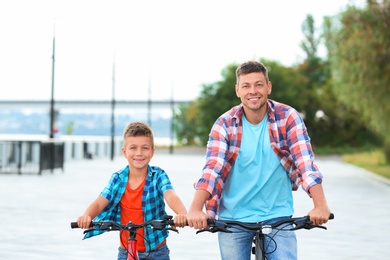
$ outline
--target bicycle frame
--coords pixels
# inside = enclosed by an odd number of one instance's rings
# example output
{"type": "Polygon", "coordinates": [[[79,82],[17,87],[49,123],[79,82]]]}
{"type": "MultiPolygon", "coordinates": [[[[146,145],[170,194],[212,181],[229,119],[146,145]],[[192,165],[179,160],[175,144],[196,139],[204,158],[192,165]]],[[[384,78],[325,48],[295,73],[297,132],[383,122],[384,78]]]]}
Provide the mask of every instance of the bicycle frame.
{"type": "Polygon", "coordinates": [[[266,254],[267,254],[265,246],[265,235],[269,233],[263,231],[257,230],[254,237],[253,242],[254,246],[252,248],[252,254],[255,255],[255,260],[266,260],[266,254]]]}
{"type": "Polygon", "coordinates": [[[267,250],[266,246],[265,245],[265,237],[267,234],[271,234],[272,230],[273,229],[271,225],[265,225],[263,226],[262,226],[261,230],[256,230],[255,235],[253,241],[254,246],[252,248],[252,254],[255,255],[255,260],[266,260],[267,250]]]}
{"type": "Polygon", "coordinates": [[[254,246],[252,249],[252,254],[256,255],[255,256],[255,260],[261,260],[265,259],[264,248],[264,235],[259,232],[261,231],[257,231],[253,240],[254,246]]]}
{"type": "Polygon", "coordinates": [[[129,238],[127,242],[127,260],[139,260],[139,257],[137,248],[136,231],[137,230],[129,230],[129,238]]]}

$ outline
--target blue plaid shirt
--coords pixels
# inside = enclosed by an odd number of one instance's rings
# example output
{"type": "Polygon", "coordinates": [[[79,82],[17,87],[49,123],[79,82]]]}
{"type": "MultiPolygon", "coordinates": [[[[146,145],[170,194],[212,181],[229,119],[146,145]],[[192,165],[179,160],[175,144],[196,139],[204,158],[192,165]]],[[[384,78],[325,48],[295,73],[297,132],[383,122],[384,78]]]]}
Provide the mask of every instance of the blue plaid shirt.
{"type": "MultiPolygon", "coordinates": [[[[148,166],[148,174],[146,179],[142,196],[142,209],[145,221],[161,219],[166,215],[164,198],[163,195],[167,190],[173,190],[173,187],[168,176],[165,171],[158,167],[154,166],[148,166]]],[[[125,191],[128,182],[129,168],[128,166],[112,174],[111,178],[106,186],[103,190],[100,195],[110,201],[106,208],[92,221],[115,221],[116,223],[120,223],[120,201],[125,191]]],[[[164,230],[160,231],[147,227],[145,230],[145,238],[146,252],[153,250],[168,237],[168,231],[164,230]]],[[[85,235],[84,239],[101,234],[105,231],[94,230],[85,235]]]]}

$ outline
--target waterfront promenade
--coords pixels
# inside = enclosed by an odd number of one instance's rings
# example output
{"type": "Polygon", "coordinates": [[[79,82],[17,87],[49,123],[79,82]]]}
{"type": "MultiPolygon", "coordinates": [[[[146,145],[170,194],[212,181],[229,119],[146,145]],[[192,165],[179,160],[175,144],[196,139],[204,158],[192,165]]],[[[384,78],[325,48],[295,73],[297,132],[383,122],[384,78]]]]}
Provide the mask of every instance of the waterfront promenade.
{"type": "MultiPolygon", "coordinates": [[[[35,260],[58,259],[72,260],[91,259],[103,260],[116,259],[118,240],[118,232],[107,233],[87,240],[82,240],[82,229],[70,229],[70,222],[75,221],[89,203],[97,197],[109,178],[112,172],[125,165],[126,161],[121,157],[117,157],[114,161],[104,158],[89,160],[78,160],[66,162],[64,171],[45,172],[40,176],[36,175],[0,174],[0,259],[20,260],[25,259],[35,260]]],[[[377,260],[388,259],[388,250],[390,246],[390,183],[378,178],[374,175],[359,168],[341,162],[336,158],[317,158],[317,163],[325,176],[324,187],[331,210],[335,215],[335,219],[327,223],[328,230],[317,229],[297,231],[299,254],[299,259],[304,260],[314,259],[318,260],[373,259],[377,260]]],[[[199,178],[204,159],[203,151],[180,153],[177,149],[174,154],[157,150],[151,164],[159,166],[167,171],[175,188],[188,208],[194,192],[192,184],[199,178]]],[[[179,230],[179,235],[171,231],[168,241],[172,260],[212,260],[219,259],[217,240],[217,234],[203,233],[196,235],[193,229],[187,227],[179,230]]],[[[311,201],[302,189],[294,192],[296,216],[305,215],[311,208],[311,201]]]]}

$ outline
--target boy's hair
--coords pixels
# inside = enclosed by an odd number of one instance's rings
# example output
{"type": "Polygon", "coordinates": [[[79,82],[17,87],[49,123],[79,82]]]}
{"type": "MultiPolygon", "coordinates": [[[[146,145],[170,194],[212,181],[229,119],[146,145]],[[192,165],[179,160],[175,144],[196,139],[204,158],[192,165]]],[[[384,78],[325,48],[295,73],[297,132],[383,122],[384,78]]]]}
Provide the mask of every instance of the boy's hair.
{"type": "Polygon", "coordinates": [[[269,79],[268,76],[268,70],[265,65],[259,62],[255,61],[247,61],[238,66],[238,67],[236,70],[236,79],[238,84],[239,77],[242,75],[244,75],[255,72],[262,72],[268,84],[269,79]]]}
{"type": "Polygon", "coordinates": [[[152,143],[152,147],[154,147],[154,137],[152,129],[147,125],[143,123],[139,122],[133,122],[129,124],[124,130],[123,138],[125,139],[126,137],[143,136],[148,137],[150,138],[152,143]]]}

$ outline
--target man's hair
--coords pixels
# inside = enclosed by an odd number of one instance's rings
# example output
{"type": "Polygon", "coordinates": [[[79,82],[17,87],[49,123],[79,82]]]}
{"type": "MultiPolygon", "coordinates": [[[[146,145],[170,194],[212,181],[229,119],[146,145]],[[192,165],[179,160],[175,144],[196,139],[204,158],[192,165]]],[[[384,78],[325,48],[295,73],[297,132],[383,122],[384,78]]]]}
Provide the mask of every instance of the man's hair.
{"type": "Polygon", "coordinates": [[[124,129],[124,133],[123,135],[124,139],[127,137],[143,136],[148,137],[150,138],[152,143],[152,147],[154,147],[154,137],[152,129],[147,125],[143,123],[139,122],[132,122],[124,129]]]}
{"type": "Polygon", "coordinates": [[[238,84],[239,77],[242,75],[244,75],[255,72],[262,72],[267,82],[269,81],[268,74],[268,70],[265,65],[259,62],[255,61],[247,61],[238,66],[238,67],[236,70],[236,80],[238,84]]]}

